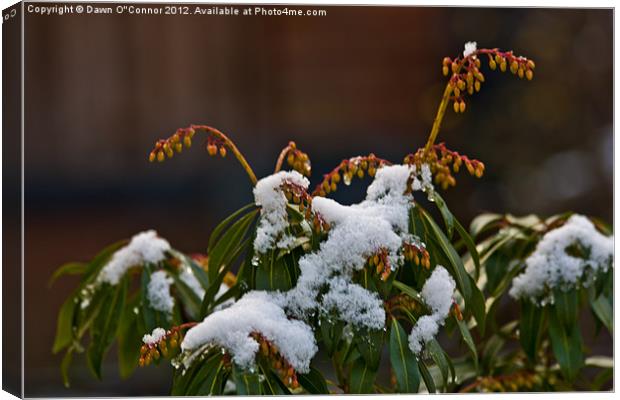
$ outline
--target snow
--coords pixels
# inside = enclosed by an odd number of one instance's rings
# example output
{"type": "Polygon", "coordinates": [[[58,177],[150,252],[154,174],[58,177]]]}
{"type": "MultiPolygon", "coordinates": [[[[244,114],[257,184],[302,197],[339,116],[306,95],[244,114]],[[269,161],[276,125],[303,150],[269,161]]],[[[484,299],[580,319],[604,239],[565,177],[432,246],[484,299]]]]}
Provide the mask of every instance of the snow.
{"type": "Polygon", "coordinates": [[[312,210],[332,226],[326,240],[320,244],[318,251],[304,255],[299,260],[300,274],[296,286],[290,291],[284,294],[287,300],[285,307],[290,313],[299,318],[309,318],[316,310],[331,315],[335,310],[340,319],[359,327],[379,329],[385,325],[385,312],[381,302],[375,294],[352,282],[353,273],[364,268],[368,258],[381,250],[386,251],[392,268],[403,262],[399,251],[405,238],[409,239],[408,228],[408,213],[413,204],[413,195],[405,193],[409,179],[417,180],[415,166],[396,165],[379,168],[374,180],[367,190],[367,196],[363,202],[349,206],[344,206],[330,199],[315,196],[312,202],[312,210]],[[321,295],[325,288],[327,293],[321,295]]]}
{"type": "MultiPolygon", "coordinates": [[[[243,368],[252,368],[259,345],[249,334],[259,332],[278,347],[280,352],[298,372],[307,372],[317,348],[311,327],[303,322],[319,313],[345,321],[347,329],[356,328],[380,329],[385,327],[385,312],[382,301],[378,295],[353,282],[354,273],[364,268],[369,257],[379,252],[386,255],[391,268],[395,269],[403,262],[402,247],[405,242],[420,241],[408,233],[409,209],[414,206],[412,194],[408,187],[414,190],[432,190],[429,167],[424,165],[418,171],[414,165],[392,165],[379,168],[372,183],[368,188],[365,200],[358,204],[346,206],[324,197],[313,197],[311,209],[330,225],[326,240],[322,241],[317,250],[303,255],[299,260],[300,274],[295,287],[286,292],[252,291],[225,309],[216,310],[198,325],[188,331],[182,344],[183,352],[192,354],[185,361],[190,362],[205,346],[216,345],[228,350],[236,364],[243,368]]],[[[289,239],[285,233],[288,224],[286,211],[287,201],[281,187],[287,183],[307,188],[308,181],[296,172],[281,172],[259,181],[254,192],[256,203],[262,207],[255,249],[260,254],[289,239]]],[[[434,314],[429,317],[433,322],[435,331],[424,326],[427,318],[421,318],[418,327],[423,340],[429,335],[434,336],[439,325],[449,310],[454,282],[443,268],[438,267],[427,283],[428,287],[424,293],[434,314]]]]}
{"type": "Polygon", "coordinates": [[[159,238],[155,230],[151,230],[135,234],[128,245],[116,251],[113,255],[110,260],[103,268],[97,278],[97,283],[108,283],[112,285],[118,284],[128,269],[134,266],[146,263],[156,264],[166,258],[166,252],[170,250],[170,245],[165,239],[159,238]]]}
{"type": "Polygon", "coordinates": [[[309,372],[310,361],[318,349],[311,327],[299,320],[289,320],[275,297],[266,292],[254,291],[246,294],[234,304],[228,308],[213,313],[206,317],[204,321],[189,330],[186,334],[181,346],[183,351],[197,350],[206,344],[214,344],[227,349],[230,353],[234,362],[242,368],[249,369],[255,365],[255,359],[259,346],[258,342],[249,335],[253,332],[259,332],[268,340],[277,346],[279,352],[291,365],[298,372],[305,373],[309,372]]]}
{"type": "Polygon", "coordinates": [[[431,309],[431,314],[422,316],[418,319],[409,336],[409,346],[414,354],[420,353],[424,344],[433,339],[449,313],[452,302],[452,297],[456,288],[456,284],[448,272],[443,266],[437,265],[432,274],[425,283],[421,292],[421,296],[426,305],[431,309]]]}
{"type": "Polygon", "coordinates": [[[170,287],[175,281],[170,277],[166,271],[160,270],[151,274],[147,289],[147,298],[151,307],[155,310],[171,315],[174,307],[174,299],[170,293],[170,287]]]}
{"type": "Polygon", "coordinates": [[[153,330],[151,334],[146,334],[144,335],[142,340],[144,344],[150,345],[157,344],[160,340],[164,338],[166,334],[166,330],[160,327],[158,327],[153,330]]]}
{"type": "Polygon", "coordinates": [[[477,43],[475,42],[467,42],[464,47],[463,56],[465,58],[476,52],[477,48],[477,43]]]}
{"type": "Polygon", "coordinates": [[[281,248],[285,248],[292,243],[290,238],[286,231],[289,226],[287,216],[287,200],[281,186],[287,183],[307,189],[309,185],[309,181],[296,171],[281,171],[262,179],[256,184],[254,191],[255,203],[261,207],[261,216],[254,243],[254,247],[257,252],[263,254],[275,247],[281,248]]]}
{"type": "Polygon", "coordinates": [[[587,286],[594,280],[599,271],[607,271],[608,267],[613,267],[613,236],[606,236],[597,231],[595,227],[589,219],[581,215],[575,214],[568,219],[564,225],[545,234],[539,242],[531,255],[525,261],[526,267],[525,272],[517,276],[513,280],[510,295],[514,298],[528,298],[534,302],[539,301],[544,304],[553,300],[551,289],[556,288],[568,290],[576,287],[580,284],[587,286]],[[574,245],[580,245],[584,251],[584,258],[569,254],[566,249],[574,245]]]}
{"type": "Polygon", "coordinates": [[[184,265],[179,275],[179,279],[184,283],[195,293],[198,298],[202,300],[206,292],[198,280],[189,266],[184,265]]]}

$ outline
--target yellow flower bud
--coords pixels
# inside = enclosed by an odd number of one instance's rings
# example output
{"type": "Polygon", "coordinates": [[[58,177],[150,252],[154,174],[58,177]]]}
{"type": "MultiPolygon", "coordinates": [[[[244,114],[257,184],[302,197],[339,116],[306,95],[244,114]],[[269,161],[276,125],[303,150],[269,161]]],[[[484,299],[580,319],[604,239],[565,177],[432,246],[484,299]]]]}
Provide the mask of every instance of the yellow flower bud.
{"type": "Polygon", "coordinates": [[[454,90],[454,95],[457,97],[461,96],[460,95],[460,89],[457,87],[455,87],[454,90]]]}
{"type": "Polygon", "coordinates": [[[457,73],[458,69],[458,64],[456,62],[452,62],[451,67],[451,69],[453,73],[457,73]]]}
{"type": "Polygon", "coordinates": [[[442,68],[442,72],[444,76],[447,76],[449,74],[449,70],[448,66],[445,66],[445,64],[442,68]]]}
{"type": "Polygon", "coordinates": [[[289,155],[287,157],[287,162],[291,167],[294,164],[295,158],[293,154],[294,153],[289,153],[289,155]]]}
{"type": "Polygon", "coordinates": [[[528,60],[527,63],[527,67],[530,69],[535,69],[535,65],[534,61],[530,60],[528,60]]]}
{"type": "Polygon", "coordinates": [[[459,113],[460,107],[458,102],[456,100],[453,104],[453,108],[455,113],[459,113]]]}
{"type": "Polygon", "coordinates": [[[520,79],[521,77],[521,80],[524,76],[524,70],[523,68],[519,68],[518,71],[518,75],[520,79]]]}
{"type": "Polygon", "coordinates": [[[501,72],[505,72],[507,68],[507,63],[504,61],[503,60],[500,64],[500,68],[501,72]]]}
{"type": "Polygon", "coordinates": [[[219,152],[221,156],[222,157],[226,157],[227,153],[227,151],[225,147],[223,145],[221,148],[220,146],[219,152]]]}
{"type": "Polygon", "coordinates": [[[527,70],[525,73],[526,77],[528,80],[532,80],[533,78],[533,71],[531,70],[527,70]]]}
{"type": "Polygon", "coordinates": [[[461,101],[459,105],[459,110],[462,114],[465,111],[466,107],[466,105],[464,101],[461,101]]]}
{"type": "Polygon", "coordinates": [[[513,74],[516,74],[519,68],[517,61],[513,61],[511,64],[510,69],[513,74]]]}
{"type": "Polygon", "coordinates": [[[464,90],[466,88],[466,84],[465,81],[461,80],[460,79],[457,83],[457,87],[461,90],[464,90]]]}
{"type": "Polygon", "coordinates": [[[209,144],[207,147],[208,154],[211,156],[215,156],[217,153],[217,146],[213,144],[209,144]]]}
{"type": "Polygon", "coordinates": [[[497,68],[497,64],[495,60],[491,59],[489,62],[489,66],[491,70],[495,70],[497,68]]]}
{"type": "Polygon", "coordinates": [[[189,148],[190,146],[191,148],[192,141],[191,143],[191,139],[190,137],[186,135],[184,138],[184,145],[189,148]]]}
{"type": "Polygon", "coordinates": [[[163,151],[160,150],[157,154],[157,159],[159,162],[163,162],[165,160],[165,156],[163,151]]]}
{"type": "Polygon", "coordinates": [[[151,162],[155,161],[156,157],[156,156],[155,152],[151,152],[149,155],[149,162],[151,162]]]}
{"type": "Polygon", "coordinates": [[[476,92],[479,92],[481,88],[481,84],[480,81],[476,81],[474,87],[476,92]]]}

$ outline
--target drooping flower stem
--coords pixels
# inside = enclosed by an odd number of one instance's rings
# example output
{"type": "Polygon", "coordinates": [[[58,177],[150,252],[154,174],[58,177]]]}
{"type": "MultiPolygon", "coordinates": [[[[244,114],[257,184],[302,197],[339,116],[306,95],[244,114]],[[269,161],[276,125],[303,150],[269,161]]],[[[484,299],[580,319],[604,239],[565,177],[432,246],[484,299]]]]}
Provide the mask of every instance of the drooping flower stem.
{"type": "Polygon", "coordinates": [[[443,118],[445,114],[453,89],[452,83],[449,81],[446,86],[434,120],[432,128],[425,146],[425,153],[428,153],[433,145],[439,132],[443,118]]]}
{"type": "Polygon", "coordinates": [[[232,151],[235,156],[239,162],[246,172],[253,186],[255,186],[257,182],[256,176],[246,159],[238,149],[232,140],[231,140],[223,133],[217,129],[209,126],[203,125],[192,125],[192,128],[196,130],[202,129],[208,131],[212,135],[222,140],[225,147],[232,151]]]}

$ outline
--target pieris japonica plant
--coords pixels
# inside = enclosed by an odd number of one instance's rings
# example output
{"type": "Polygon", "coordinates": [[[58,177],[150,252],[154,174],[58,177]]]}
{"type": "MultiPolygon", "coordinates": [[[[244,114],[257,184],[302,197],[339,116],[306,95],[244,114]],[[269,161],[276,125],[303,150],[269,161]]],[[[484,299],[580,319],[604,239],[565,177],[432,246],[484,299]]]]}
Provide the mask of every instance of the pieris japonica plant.
{"type": "Polygon", "coordinates": [[[205,240],[206,254],[185,254],[151,230],[109,246],[88,263],[72,263],[62,266],[52,278],[67,274],[80,275],[80,284],[66,300],[59,313],[54,352],[65,351],[60,370],[67,386],[72,357],[83,352],[94,375],[100,379],[102,362],[114,341],[117,345],[120,376],[127,377],[138,367],[172,363],[172,395],[378,393],[407,393],[449,391],[551,389],[563,383],[568,386],[584,361],[577,319],[579,305],[587,302],[604,328],[611,330],[611,279],[613,248],[607,227],[579,215],[529,221],[507,216],[480,216],[467,231],[450,211],[439,192],[456,184],[455,175],[462,168],[475,177],[483,176],[485,165],[436,142],[444,114],[452,102],[455,113],[465,112],[465,99],[479,90],[485,79],[481,64],[532,80],[535,62],[498,49],[477,49],[475,42],[467,44],[461,57],[443,59],[442,72],[449,78],[426,144],[396,163],[372,154],[345,159],[310,189],[311,159],[292,141],[281,151],[272,174],[259,179],[229,136],[205,124],[179,129],[170,137],[156,142],[148,160],[162,162],[189,147],[198,136],[206,136],[206,151],[212,156],[232,154],[247,173],[255,198],[221,222],[205,240]],[[341,186],[367,176],[372,179],[361,202],[345,206],[328,197],[341,186]],[[504,326],[495,321],[501,298],[520,306],[521,316],[504,326]],[[317,359],[331,359],[331,367],[318,368],[317,359]],[[446,332],[444,345],[437,340],[441,330],[446,332]]]}

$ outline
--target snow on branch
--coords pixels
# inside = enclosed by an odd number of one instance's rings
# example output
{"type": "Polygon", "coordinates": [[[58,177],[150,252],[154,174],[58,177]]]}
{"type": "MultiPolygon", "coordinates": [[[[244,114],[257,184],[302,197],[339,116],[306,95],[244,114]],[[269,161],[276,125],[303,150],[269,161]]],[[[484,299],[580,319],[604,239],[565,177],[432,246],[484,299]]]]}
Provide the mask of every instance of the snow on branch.
{"type": "Polygon", "coordinates": [[[128,245],[116,251],[110,260],[101,271],[97,278],[97,283],[108,283],[112,285],[118,284],[128,269],[131,267],[146,263],[156,264],[166,258],[165,253],[170,250],[170,244],[165,239],[158,237],[156,231],[150,230],[134,235],[128,245]]]}
{"type": "Polygon", "coordinates": [[[424,285],[421,294],[424,301],[433,312],[429,315],[425,315],[419,318],[412,330],[409,336],[409,347],[416,355],[421,351],[423,345],[434,338],[439,330],[439,326],[443,324],[445,319],[449,313],[452,302],[452,297],[456,287],[454,280],[443,266],[437,265],[433,272],[424,285]]]}
{"type": "Polygon", "coordinates": [[[513,279],[510,295],[514,298],[528,298],[534,302],[539,301],[543,304],[554,301],[550,290],[557,288],[567,290],[577,287],[579,283],[588,287],[596,278],[596,274],[600,271],[605,272],[609,267],[613,267],[614,243],[613,236],[605,236],[597,230],[589,219],[581,215],[572,215],[564,225],[545,234],[537,245],[535,251],[525,260],[526,268],[524,272],[513,279]]]}

